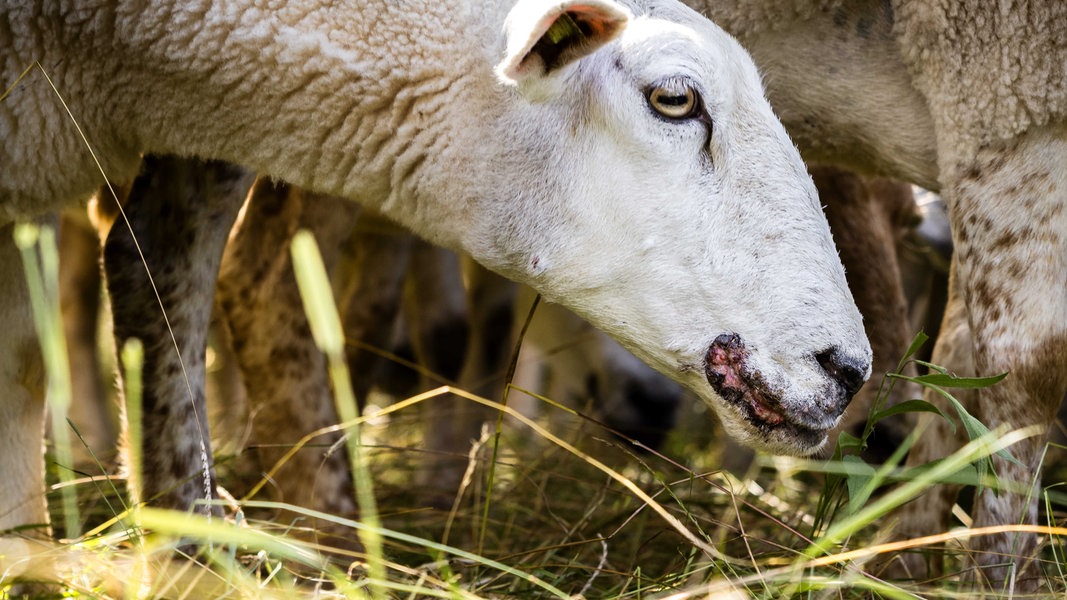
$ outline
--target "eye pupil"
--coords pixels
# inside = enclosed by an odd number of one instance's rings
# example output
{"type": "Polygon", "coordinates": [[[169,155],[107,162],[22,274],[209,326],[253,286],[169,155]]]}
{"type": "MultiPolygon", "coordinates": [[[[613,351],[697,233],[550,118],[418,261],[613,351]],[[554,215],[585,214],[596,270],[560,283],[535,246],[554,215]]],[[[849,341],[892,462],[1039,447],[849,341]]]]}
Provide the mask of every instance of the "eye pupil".
{"type": "Polygon", "coordinates": [[[692,118],[698,114],[702,107],[697,93],[687,81],[669,80],[654,86],[649,90],[647,98],[651,107],[660,114],[665,117],[676,120],[692,118]]]}

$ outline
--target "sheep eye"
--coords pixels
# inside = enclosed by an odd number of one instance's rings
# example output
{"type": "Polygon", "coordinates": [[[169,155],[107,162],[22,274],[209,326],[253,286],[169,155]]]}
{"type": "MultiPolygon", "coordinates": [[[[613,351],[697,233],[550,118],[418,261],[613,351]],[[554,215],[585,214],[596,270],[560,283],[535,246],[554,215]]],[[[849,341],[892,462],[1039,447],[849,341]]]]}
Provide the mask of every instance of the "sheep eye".
{"type": "Polygon", "coordinates": [[[651,107],[664,117],[677,120],[691,118],[698,115],[702,109],[702,103],[699,95],[688,82],[672,79],[656,85],[650,88],[647,94],[647,98],[651,107]]]}

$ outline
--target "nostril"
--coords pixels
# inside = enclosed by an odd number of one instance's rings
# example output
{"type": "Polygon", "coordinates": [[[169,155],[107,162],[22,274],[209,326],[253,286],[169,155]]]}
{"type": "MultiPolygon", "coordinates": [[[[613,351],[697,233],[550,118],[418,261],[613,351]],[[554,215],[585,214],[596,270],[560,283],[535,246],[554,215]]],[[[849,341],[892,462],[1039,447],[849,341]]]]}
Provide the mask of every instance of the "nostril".
{"type": "Polygon", "coordinates": [[[842,386],[848,399],[854,395],[866,381],[866,368],[859,368],[859,361],[855,361],[844,356],[834,348],[815,354],[816,360],[828,374],[842,386]]]}

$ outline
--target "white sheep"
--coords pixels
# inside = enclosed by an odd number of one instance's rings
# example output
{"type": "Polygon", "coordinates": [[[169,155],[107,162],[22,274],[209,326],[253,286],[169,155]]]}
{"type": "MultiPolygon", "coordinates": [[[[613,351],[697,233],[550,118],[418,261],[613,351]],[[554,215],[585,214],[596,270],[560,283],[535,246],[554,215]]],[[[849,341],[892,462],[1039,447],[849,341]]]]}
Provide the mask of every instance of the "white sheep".
{"type": "MultiPolygon", "coordinates": [[[[740,39],[763,72],[772,104],[806,158],[901,178],[940,192],[948,203],[956,249],[950,305],[933,360],[963,373],[1011,373],[1002,384],[981,392],[977,412],[989,426],[1048,428],[1067,389],[1067,141],[1067,2],[1039,0],[1012,3],[924,0],[845,2],[834,0],[793,0],[787,4],[686,0],[740,39]]],[[[1023,466],[996,459],[1001,478],[1036,483],[1029,497],[986,489],[975,503],[974,526],[1037,521],[1038,469],[1045,437],[1039,434],[1009,449],[1023,466]]],[[[1036,537],[1029,534],[977,536],[978,562],[992,581],[1001,581],[1012,571],[1019,577],[1015,590],[1035,588],[1036,537]]],[[[944,532],[955,492],[940,489],[920,502],[912,502],[899,521],[906,536],[944,532]]],[[[960,441],[937,418],[908,459],[914,464],[942,456],[960,441]]],[[[911,574],[921,578],[926,566],[913,563],[911,574]]]]}
{"type": "MultiPolygon", "coordinates": [[[[145,151],[228,160],[320,193],[343,196],[372,207],[437,244],[467,252],[479,262],[575,310],[651,365],[687,386],[712,406],[736,436],[769,450],[808,453],[818,448],[869,371],[870,351],[815,193],[799,155],[764,98],[756,69],[740,46],[716,26],[672,0],[557,2],[535,0],[475,6],[465,1],[367,2],[357,8],[307,0],[266,8],[251,0],[152,3],[117,1],[90,7],[6,1],[0,9],[0,58],[4,80],[14,86],[0,105],[0,209],[6,221],[45,214],[91,192],[107,177],[128,181],[145,151]]],[[[10,448],[0,466],[6,490],[0,502],[0,530],[45,522],[40,452],[41,401],[26,365],[35,363],[29,317],[19,291],[4,294],[5,356],[4,386],[0,434],[10,448]]],[[[191,421],[189,404],[167,404],[145,418],[148,457],[200,444],[167,420],[191,421]]],[[[164,505],[188,507],[204,486],[174,461],[150,475],[164,505]]],[[[11,282],[22,278],[14,252],[6,246],[1,271],[11,282]]]]}

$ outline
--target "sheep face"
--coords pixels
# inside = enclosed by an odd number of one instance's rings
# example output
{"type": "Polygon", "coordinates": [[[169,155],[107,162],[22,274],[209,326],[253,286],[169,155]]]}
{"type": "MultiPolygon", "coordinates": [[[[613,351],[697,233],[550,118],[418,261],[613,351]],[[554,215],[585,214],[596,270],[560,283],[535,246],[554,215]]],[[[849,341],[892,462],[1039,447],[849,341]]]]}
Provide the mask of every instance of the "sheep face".
{"type": "Polygon", "coordinates": [[[679,5],[651,1],[633,18],[615,5],[585,1],[558,37],[585,35],[570,49],[547,49],[545,21],[566,13],[566,5],[534,18],[522,10],[537,2],[520,2],[508,24],[509,53],[497,71],[513,87],[512,108],[497,124],[496,136],[508,146],[495,165],[501,187],[515,192],[508,202],[486,203],[483,209],[492,228],[477,233],[466,248],[488,265],[539,290],[546,299],[564,304],[611,335],[649,364],[692,389],[714,409],[732,434],[750,445],[776,452],[811,453],[822,445],[854,393],[869,375],[871,352],[812,183],[797,152],[763,96],[758,73],[746,53],[720,29],[679,5]]]}

